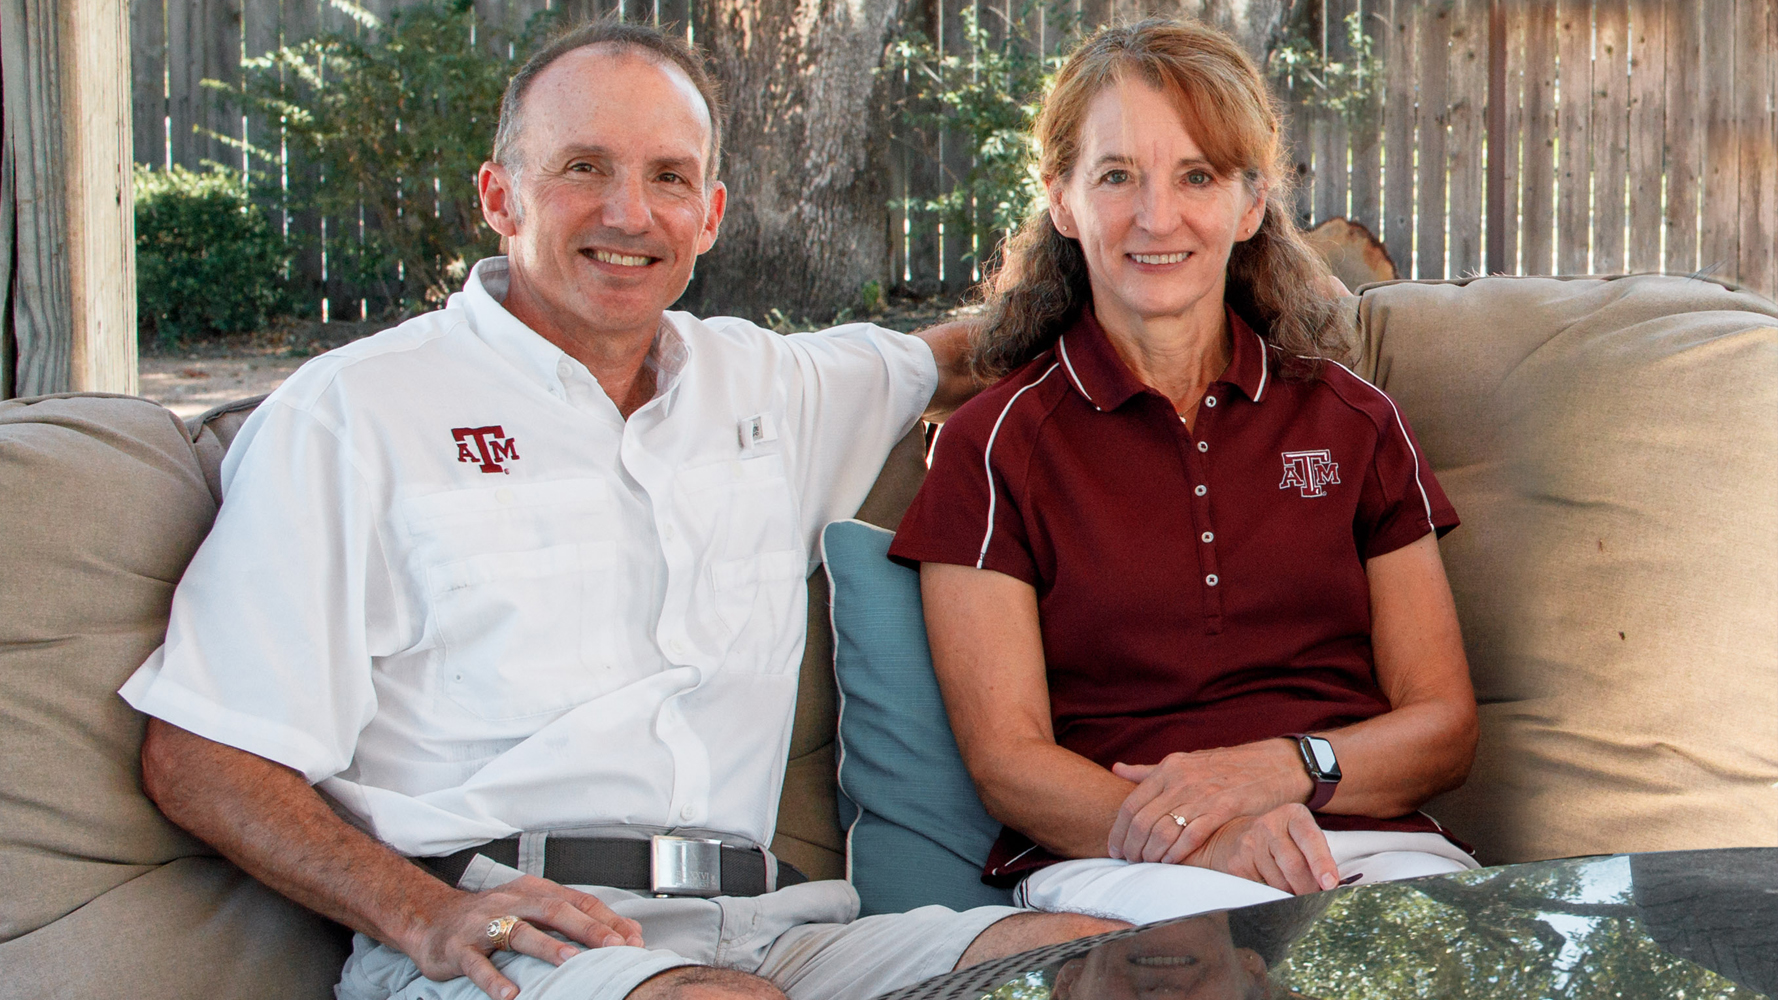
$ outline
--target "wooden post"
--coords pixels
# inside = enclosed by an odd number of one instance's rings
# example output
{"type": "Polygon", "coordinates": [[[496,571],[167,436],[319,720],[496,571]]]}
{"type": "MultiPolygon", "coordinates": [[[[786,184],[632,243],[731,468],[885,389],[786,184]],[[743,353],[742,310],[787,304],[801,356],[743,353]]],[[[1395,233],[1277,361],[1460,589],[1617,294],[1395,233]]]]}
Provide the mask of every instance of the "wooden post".
{"type": "Polygon", "coordinates": [[[14,297],[8,304],[9,380],[0,390],[10,397],[67,391],[137,392],[137,372],[133,252],[129,14],[125,0],[0,0],[0,57],[4,60],[5,172],[13,182],[6,194],[16,230],[0,236],[16,241],[10,268],[14,297]]]}
{"type": "Polygon", "coordinates": [[[132,172],[132,133],[129,10],[124,0],[61,0],[62,118],[67,170],[66,176],[71,282],[74,304],[70,388],[80,391],[138,392],[132,172]]]}

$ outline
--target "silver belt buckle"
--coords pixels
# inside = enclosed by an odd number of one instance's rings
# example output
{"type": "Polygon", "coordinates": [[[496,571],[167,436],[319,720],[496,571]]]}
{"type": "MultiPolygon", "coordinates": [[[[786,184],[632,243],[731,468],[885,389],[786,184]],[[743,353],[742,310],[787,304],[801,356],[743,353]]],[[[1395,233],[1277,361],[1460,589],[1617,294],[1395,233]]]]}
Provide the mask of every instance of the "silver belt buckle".
{"type": "Polygon", "coordinates": [[[712,897],[721,895],[721,840],[656,835],[651,838],[651,892],[658,897],[682,896],[697,897],[712,897]]]}

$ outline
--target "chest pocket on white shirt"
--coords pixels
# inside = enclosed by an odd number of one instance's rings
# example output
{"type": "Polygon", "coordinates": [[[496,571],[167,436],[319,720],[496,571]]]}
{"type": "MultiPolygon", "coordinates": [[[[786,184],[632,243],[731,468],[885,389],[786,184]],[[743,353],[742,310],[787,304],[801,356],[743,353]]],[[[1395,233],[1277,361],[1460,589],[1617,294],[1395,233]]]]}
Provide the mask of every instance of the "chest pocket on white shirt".
{"type": "Polygon", "coordinates": [[[806,570],[807,557],[799,536],[796,501],[787,480],[782,455],[770,454],[743,460],[731,460],[688,469],[679,475],[679,484],[694,514],[709,533],[707,576],[717,617],[734,638],[757,628],[760,640],[771,638],[784,624],[806,570]],[[765,620],[754,622],[755,615],[763,615],[765,620]]]}
{"type": "Polygon", "coordinates": [[[427,631],[435,636],[441,652],[434,680],[440,692],[475,716],[490,721],[524,719],[569,709],[595,694],[600,676],[582,658],[589,644],[583,630],[595,627],[595,610],[609,601],[616,559],[610,524],[613,506],[608,484],[588,479],[458,490],[409,499],[401,504],[414,547],[414,569],[427,595],[427,631]]]}

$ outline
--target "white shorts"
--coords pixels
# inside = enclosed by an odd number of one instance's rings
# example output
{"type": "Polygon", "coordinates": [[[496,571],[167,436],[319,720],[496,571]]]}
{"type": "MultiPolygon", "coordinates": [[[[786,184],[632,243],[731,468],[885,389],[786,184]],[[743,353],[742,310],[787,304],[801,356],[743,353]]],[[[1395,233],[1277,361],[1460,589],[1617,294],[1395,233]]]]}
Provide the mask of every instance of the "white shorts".
{"type": "MultiPolygon", "coordinates": [[[[1065,861],[1037,871],[1018,884],[1014,902],[1043,910],[1078,912],[1144,924],[1178,917],[1287,898],[1289,894],[1262,883],[1204,868],[1101,858],[1065,861]]],[[[1357,876],[1355,882],[1388,881],[1478,868],[1477,861],[1439,834],[1372,831],[1325,831],[1326,839],[1343,879],[1357,876]]]]}

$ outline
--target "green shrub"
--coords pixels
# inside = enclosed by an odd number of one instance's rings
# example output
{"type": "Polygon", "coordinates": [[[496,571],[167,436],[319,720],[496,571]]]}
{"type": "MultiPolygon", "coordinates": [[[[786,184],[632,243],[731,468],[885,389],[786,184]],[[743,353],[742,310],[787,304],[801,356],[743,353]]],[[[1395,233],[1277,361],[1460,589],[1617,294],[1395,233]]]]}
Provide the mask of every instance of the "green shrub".
{"type": "Polygon", "coordinates": [[[1337,30],[1345,34],[1350,57],[1340,61],[1329,60],[1314,37],[1316,26],[1311,16],[1313,10],[1305,9],[1270,54],[1270,70],[1278,91],[1302,93],[1306,106],[1326,108],[1340,115],[1354,132],[1367,132],[1376,130],[1385,76],[1382,58],[1357,11],[1347,16],[1337,30]]]}
{"type": "MultiPolygon", "coordinates": [[[[982,261],[991,256],[1003,235],[1016,227],[1044,201],[1031,129],[1042,100],[1079,32],[1079,20],[1063,3],[1044,6],[1048,31],[1063,40],[1045,54],[1033,34],[1039,4],[1029,0],[996,31],[982,21],[982,8],[967,5],[961,13],[963,45],[947,54],[916,30],[892,44],[887,69],[907,76],[907,97],[900,110],[900,119],[917,133],[930,135],[941,129],[962,146],[971,163],[965,175],[946,177],[950,190],[934,199],[909,199],[895,204],[914,216],[925,214],[943,221],[947,233],[975,233],[975,245],[966,258],[982,261]]],[[[988,17],[1003,18],[998,11],[989,10],[988,17]]]]}
{"type": "Polygon", "coordinates": [[[249,115],[272,125],[282,149],[251,149],[255,157],[276,165],[266,178],[269,197],[282,198],[291,210],[310,210],[334,221],[325,247],[330,275],[407,313],[435,307],[460,286],[469,266],[498,251],[498,236],[482,221],[475,175],[489,153],[503,88],[552,18],[540,14],[521,37],[509,38],[478,13],[472,0],[421,0],[380,19],[347,0],[330,0],[356,20],[356,27],[323,35],[243,62],[243,85],[233,93],[249,115]],[[289,178],[285,191],[270,182],[274,176],[289,178]]]}
{"type": "Polygon", "coordinates": [[[138,327],[144,337],[151,335],[165,345],[187,338],[253,331],[288,309],[284,280],[288,260],[284,241],[247,197],[239,173],[215,168],[201,173],[176,166],[167,171],[136,167],[134,178],[138,327]]]}

